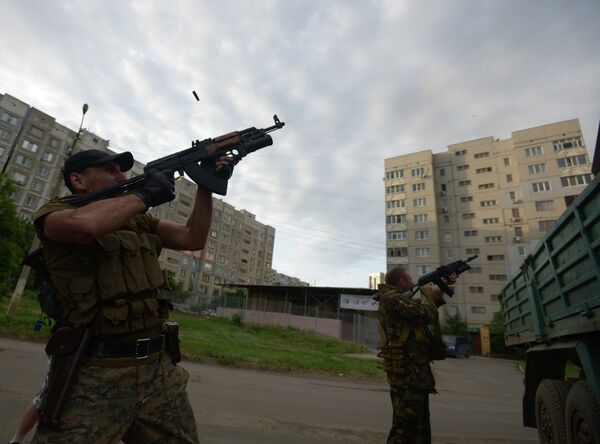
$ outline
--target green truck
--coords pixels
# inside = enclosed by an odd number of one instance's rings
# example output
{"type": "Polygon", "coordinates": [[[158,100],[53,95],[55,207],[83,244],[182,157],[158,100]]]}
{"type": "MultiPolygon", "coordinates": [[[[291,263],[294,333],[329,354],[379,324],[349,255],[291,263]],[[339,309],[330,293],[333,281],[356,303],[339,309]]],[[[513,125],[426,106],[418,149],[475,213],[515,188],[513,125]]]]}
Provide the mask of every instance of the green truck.
{"type": "Polygon", "coordinates": [[[600,443],[600,174],[600,127],[591,171],[596,177],[565,211],[522,264],[520,270],[504,288],[501,297],[501,305],[504,318],[505,341],[508,346],[523,346],[526,350],[523,407],[523,422],[525,426],[537,428],[541,443],[600,443]]]}

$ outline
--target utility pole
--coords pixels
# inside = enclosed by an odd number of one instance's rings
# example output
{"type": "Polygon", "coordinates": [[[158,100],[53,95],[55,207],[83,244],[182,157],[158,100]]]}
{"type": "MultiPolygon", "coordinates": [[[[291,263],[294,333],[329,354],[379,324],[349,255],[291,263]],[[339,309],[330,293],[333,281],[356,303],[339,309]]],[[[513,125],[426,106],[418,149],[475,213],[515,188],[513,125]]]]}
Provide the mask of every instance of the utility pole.
{"type": "MultiPolygon", "coordinates": [[[[22,269],[9,304],[7,310],[7,315],[13,315],[17,309],[27,281],[30,270],[30,266],[24,265],[22,269]]],[[[78,131],[75,136],[72,143],[67,152],[67,156],[71,156],[76,148],[77,143],[80,139],[82,131],[83,120],[89,108],[88,104],[84,104],[82,108],[82,117],[78,131]]],[[[40,241],[35,234],[29,252],[30,253],[34,251],[40,246],[40,241]]],[[[51,195],[52,196],[56,195],[60,189],[62,176],[60,174],[51,195]]]]}

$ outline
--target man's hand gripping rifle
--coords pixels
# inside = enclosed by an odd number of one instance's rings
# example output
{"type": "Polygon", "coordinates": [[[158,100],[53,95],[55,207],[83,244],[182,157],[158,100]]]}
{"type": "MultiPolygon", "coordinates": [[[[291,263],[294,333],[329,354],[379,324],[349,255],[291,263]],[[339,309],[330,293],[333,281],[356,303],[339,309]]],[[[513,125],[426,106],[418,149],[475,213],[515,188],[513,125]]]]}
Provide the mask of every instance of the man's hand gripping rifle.
{"type": "Polygon", "coordinates": [[[173,177],[176,171],[181,175],[185,172],[196,184],[201,185],[217,194],[226,195],[228,180],[231,176],[235,165],[244,157],[250,153],[273,144],[272,138],[268,133],[281,128],[286,124],[273,115],[274,125],[263,129],[253,127],[240,131],[235,131],[212,139],[198,140],[192,142],[192,147],[150,162],[145,166],[143,174],[96,192],[66,197],[63,201],[76,206],[84,205],[94,201],[110,197],[141,188],[148,175],[159,172],[166,173],[173,177]],[[229,163],[217,172],[216,166],[216,160],[224,156],[229,157],[229,163]]]}
{"type": "Polygon", "coordinates": [[[453,296],[455,290],[448,286],[444,279],[454,274],[458,276],[472,267],[467,263],[478,257],[478,255],[474,255],[465,260],[459,260],[439,267],[434,271],[420,278],[413,290],[411,297],[419,290],[419,288],[427,284],[432,283],[436,285],[446,294],[451,297],[453,296]]]}

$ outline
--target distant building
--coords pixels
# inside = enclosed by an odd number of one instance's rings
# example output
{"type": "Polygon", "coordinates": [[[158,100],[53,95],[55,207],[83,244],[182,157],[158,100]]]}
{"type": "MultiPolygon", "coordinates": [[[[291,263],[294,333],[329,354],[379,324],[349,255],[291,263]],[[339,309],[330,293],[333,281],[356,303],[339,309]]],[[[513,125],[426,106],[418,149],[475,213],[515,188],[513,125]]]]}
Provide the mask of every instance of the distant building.
{"type": "Polygon", "coordinates": [[[274,275],[272,285],[279,286],[290,286],[305,287],[309,287],[310,285],[309,283],[302,281],[298,278],[290,276],[280,273],[276,272],[276,270],[272,270],[274,275]]]}
{"type": "Polygon", "coordinates": [[[385,273],[381,272],[377,272],[375,273],[371,273],[369,276],[369,289],[373,289],[378,290],[379,286],[383,284],[385,280],[385,273]]]}
{"type": "Polygon", "coordinates": [[[480,256],[471,263],[472,268],[456,282],[456,294],[441,311],[446,315],[460,314],[472,328],[489,322],[500,308],[498,297],[506,282],[518,272],[520,264],[572,201],[592,179],[590,163],[578,120],[571,120],[513,132],[510,139],[502,140],[489,137],[450,145],[447,152],[434,154],[429,150],[385,159],[385,186],[387,267],[401,266],[407,268],[414,278],[427,274],[438,266],[474,255],[480,256]]]}
{"type": "MultiPolygon", "coordinates": [[[[87,149],[96,149],[111,153],[108,141],[82,128],[76,142],[77,133],[60,124],[52,117],[7,94],[1,94],[0,99],[0,167],[19,185],[13,196],[19,216],[29,221],[38,208],[53,197],[70,194],[64,183],[61,170],[65,159],[75,152],[87,149]]],[[[186,290],[194,294],[188,304],[197,304],[204,300],[221,295],[221,287],[226,283],[253,284],[271,284],[273,275],[271,270],[275,233],[275,229],[256,220],[255,215],[245,210],[238,210],[220,199],[213,197],[213,214],[211,228],[205,249],[199,252],[179,251],[164,249],[159,259],[161,266],[186,290]]],[[[192,210],[196,191],[196,184],[184,178],[176,180],[176,196],[173,201],[150,210],[151,214],[159,218],[185,224],[192,210]]],[[[126,176],[131,177],[143,173],[144,164],[136,161],[126,176]]]]}

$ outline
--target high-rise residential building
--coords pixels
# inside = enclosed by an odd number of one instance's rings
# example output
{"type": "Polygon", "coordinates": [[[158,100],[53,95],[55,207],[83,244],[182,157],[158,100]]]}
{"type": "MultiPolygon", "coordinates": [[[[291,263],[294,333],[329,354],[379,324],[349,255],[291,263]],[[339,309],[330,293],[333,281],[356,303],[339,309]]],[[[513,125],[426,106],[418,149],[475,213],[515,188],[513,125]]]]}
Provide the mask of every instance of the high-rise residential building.
{"type": "Polygon", "coordinates": [[[385,273],[381,272],[375,272],[377,273],[373,273],[369,274],[369,289],[373,289],[377,290],[381,284],[385,283],[385,273]]]}
{"type": "Polygon", "coordinates": [[[504,285],[519,269],[520,264],[572,201],[592,179],[590,162],[578,120],[571,120],[512,132],[511,139],[501,140],[490,137],[449,145],[447,152],[433,154],[430,150],[385,159],[385,184],[387,267],[403,266],[416,278],[432,271],[438,266],[471,256],[479,255],[471,264],[473,269],[462,275],[455,286],[456,293],[441,312],[445,316],[460,314],[472,327],[491,322],[494,313],[500,309],[498,298],[504,285]]]}
{"type": "MultiPolygon", "coordinates": [[[[108,141],[84,129],[79,132],[73,131],[60,124],[52,117],[7,94],[0,94],[0,168],[18,184],[13,196],[18,212],[22,218],[29,220],[38,208],[53,197],[70,193],[64,184],[61,171],[65,159],[74,152],[86,149],[97,149],[113,154],[108,141]]],[[[162,268],[193,295],[189,303],[196,304],[201,300],[220,295],[223,284],[272,284],[273,274],[271,270],[275,235],[275,229],[256,220],[255,215],[245,210],[239,210],[217,198],[213,197],[213,214],[211,228],[205,249],[199,252],[179,251],[164,249],[159,259],[162,268]]],[[[176,180],[176,196],[173,201],[150,210],[151,214],[158,218],[185,224],[190,216],[195,198],[196,184],[182,176],[176,180]]],[[[136,161],[131,170],[125,174],[129,178],[143,173],[144,164],[136,161]]]]}

